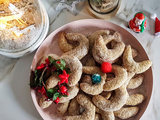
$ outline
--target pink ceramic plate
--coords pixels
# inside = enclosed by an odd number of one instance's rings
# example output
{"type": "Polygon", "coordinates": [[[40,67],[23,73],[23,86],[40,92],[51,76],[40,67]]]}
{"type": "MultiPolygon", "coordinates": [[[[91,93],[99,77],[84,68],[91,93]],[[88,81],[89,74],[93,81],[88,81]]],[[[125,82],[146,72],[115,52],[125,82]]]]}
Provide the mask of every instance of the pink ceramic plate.
{"type": "MultiPolygon", "coordinates": [[[[119,26],[116,25],[112,23],[101,20],[93,19],[88,19],[84,20],[81,20],[72,22],[65,25],[59,28],[50,34],[39,48],[36,53],[33,60],[31,68],[31,71],[34,71],[36,67],[37,62],[39,61],[41,57],[50,53],[55,53],[53,54],[61,55],[62,53],[57,42],[58,40],[59,33],[63,31],[68,32],[78,32],[83,34],[87,36],[95,31],[105,29],[109,29],[114,31],[118,31],[120,33],[125,44],[130,44],[133,48],[137,49],[139,54],[138,53],[137,61],[141,60],[140,61],[148,59],[148,57],[145,51],[141,45],[133,35],[132,35],[127,31],[119,26]]],[[[140,109],[137,115],[129,119],[132,120],[139,120],[142,115],[146,109],[150,99],[152,91],[153,81],[152,71],[150,67],[150,69],[143,74],[145,74],[145,78],[143,84],[139,88],[135,90],[129,91],[131,94],[131,92],[142,93],[145,97],[145,101],[141,104],[139,106],[140,109]]],[[[62,118],[58,118],[56,115],[55,110],[56,110],[56,106],[54,103],[49,107],[45,109],[44,110],[39,107],[38,103],[38,99],[37,95],[35,91],[31,89],[31,95],[36,108],[43,119],[48,120],[59,120],[62,118]]],[[[32,76],[31,79],[32,81],[32,76]]]]}

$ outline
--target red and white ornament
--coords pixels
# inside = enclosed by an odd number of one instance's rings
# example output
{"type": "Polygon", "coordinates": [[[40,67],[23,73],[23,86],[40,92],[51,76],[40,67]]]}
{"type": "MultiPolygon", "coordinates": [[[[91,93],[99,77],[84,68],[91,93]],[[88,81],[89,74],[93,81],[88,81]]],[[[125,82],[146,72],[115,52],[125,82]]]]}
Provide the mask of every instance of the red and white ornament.
{"type": "Polygon", "coordinates": [[[156,37],[160,37],[160,21],[157,17],[156,13],[155,13],[151,15],[151,18],[155,20],[155,35],[156,37]]]}
{"type": "Polygon", "coordinates": [[[147,22],[146,18],[144,14],[140,12],[139,12],[135,14],[133,19],[130,20],[128,26],[129,24],[129,28],[133,30],[133,31],[137,33],[141,32],[142,33],[146,27],[147,23],[147,22]]]}

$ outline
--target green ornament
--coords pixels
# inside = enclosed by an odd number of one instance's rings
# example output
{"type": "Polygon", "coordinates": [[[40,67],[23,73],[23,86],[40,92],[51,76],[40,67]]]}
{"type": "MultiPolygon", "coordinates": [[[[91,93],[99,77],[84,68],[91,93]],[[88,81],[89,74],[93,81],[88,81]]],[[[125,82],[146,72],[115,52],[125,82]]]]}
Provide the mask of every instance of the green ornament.
{"type": "Polygon", "coordinates": [[[93,84],[97,84],[101,82],[101,76],[99,74],[96,74],[92,75],[91,79],[92,77],[92,82],[93,84]]]}

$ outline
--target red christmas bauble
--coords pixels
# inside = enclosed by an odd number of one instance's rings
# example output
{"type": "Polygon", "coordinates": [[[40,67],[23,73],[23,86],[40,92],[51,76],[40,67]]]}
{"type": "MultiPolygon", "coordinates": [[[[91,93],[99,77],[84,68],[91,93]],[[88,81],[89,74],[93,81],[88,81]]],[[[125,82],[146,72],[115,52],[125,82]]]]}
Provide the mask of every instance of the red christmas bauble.
{"type": "Polygon", "coordinates": [[[61,86],[60,88],[60,92],[63,94],[65,94],[67,92],[67,88],[65,86],[61,86]]]}
{"type": "Polygon", "coordinates": [[[54,100],[55,103],[58,104],[60,100],[58,96],[56,100],[54,100]]]}
{"type": "Polygon", "coordinates": [[[110,73],[112,71],[112,67],[111,63],[107,62],[103,62],[101,65],[101,71],[104,73],[110,73]]]}

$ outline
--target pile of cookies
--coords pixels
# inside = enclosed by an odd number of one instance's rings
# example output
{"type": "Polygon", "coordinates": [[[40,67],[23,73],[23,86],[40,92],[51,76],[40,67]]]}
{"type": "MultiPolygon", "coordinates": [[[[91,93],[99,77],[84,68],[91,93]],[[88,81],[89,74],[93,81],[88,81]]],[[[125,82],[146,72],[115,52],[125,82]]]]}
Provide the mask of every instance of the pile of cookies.
{"type": "MultiPolygon", "coordinates": [[[[143,73],[151,67],[152,63],[150,60],[145,60],[137,63],[134,59],[138,55],[138,51],[129,45],[125,45],[122,40],[119,32],[111,32],[108,30],[100,30],[93,33],[86,37],[86,36],[80,33],[68,33],[62,32],[59,37],[58,41],[60,48],[63,52],[62,56],[58,56],[54,54],[50,54],[42,58],[39,64],[44,63],[47,57],[50,56],[54,59],[62,59],[66,62],[66,66],[69,67],[71,72],[68,81],[67,85],[68,91],[68,97],[61,97],[57,107],[57,114],[63,116],[63,120],[114,120],[116,117],[122,119],[127,119],[134,116],[138,113],[139,109],[137,105],[142,104],[145,99],[144,95],[139,93],[133,94],[129,94],[127,90],[139,89],[142,83],[143,83],[144,77],[143,73]],[[104,69],[103,64],[107,64],[104,69]],[[98,81],[95,82],[95,77],[98,81]]],[[[52,76],[52,78],[48,79],[45,83],[48,89],[55,87],[59,81],[57,77],[52,76]]],[[[46,101],[44,95],[39,101],[39,105],[43,108],[47,108],[51,105],[53,101],[46,101]]]]}

